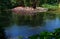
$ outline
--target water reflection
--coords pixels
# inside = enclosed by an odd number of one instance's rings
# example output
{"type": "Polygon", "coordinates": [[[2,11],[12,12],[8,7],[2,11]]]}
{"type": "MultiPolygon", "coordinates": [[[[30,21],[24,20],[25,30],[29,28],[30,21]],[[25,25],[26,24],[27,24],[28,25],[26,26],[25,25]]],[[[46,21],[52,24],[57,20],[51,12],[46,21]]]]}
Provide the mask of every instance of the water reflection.
{"type": "Polygon", "coordinates": [[[4,28],[9,26],[11,21],[10,22],[11,13],[9,13],[5,11],[1,10],[0,17],[0,39],[6,39],[5,35],[6,37],[5,33],[5,29],[4,28]]]}
{"type": "Polygon", "coordinates": [[[56,18],[56,14],[54,14],[49,12],[43,15],[46,15],[44,17],[45,19],[54,20],[56,18]]]}
{"type": "Polygon", "coordinates": [[[41,14],[38,14],[30,16],[26,15],[27,16],[18,16],[18,25],[27,25],[34,26],[38,26],[42,24],[43,23],[43,19],[44,13],[39,13],[41,14]]]}
{"type": "Polygon", "coordinates": [[[51,31],[52,31],[56,28],[60,28],[60,21],[58,17],[56,19],[52,20],[46,20],[46,26],[45,24],[46,28],[45,26],[46,30],[51,31]]]}
{"type": "Polygon", "coordinates": [[[12,38],[20,36],[24,37],[24,39],[27,39],[28,37],[29,36],[40,33],[40,32],[44,30],[44,28],[40,28],[40,26],[36,27],[23,26],[13,25],[12,27],[8,29],[6,27],[6,31],[5,31],[7,36],[10,38],[12,38]]]}
{"type": "MultiPolygon", "coordinates": [[[[27,16],[29,15],[24,16],[11,13],[6,12],[2,12],[1,14],[0,12],[0,32],[1,33],[3,33],[2,36],[3,34],[2,38],[3,36],[5,37],[0,39],[5,39],[5,38],[8,39],[18,39],[23,37],[23,39],[28,39],[28,35],[29,36],[33,35],[38,34],[43,31],[47,31],[46,30],[50,32],[51,30],[52,32],[55,28],[59,28],[60,27],[59,24],[60,26],[60,21],[59,16],[55,15],[57,14],[45,13],[39,13],[33,16],[27,16]],[[7,37],[8,38],[6,38],[6,37],[7,37]]],[[[0,33],[0,35],[1,38],[1,35],[0,33]]]]}
{"type": "Polygon", "coordinates": [[[11,21],[11,12],[2,11],[0,14],[0,26],[3,27],[9,26],[9,25],[11,21]]]}
{"type": "Polygon", "coordinates": [[[6,39],[6,37],[4,36],[6,36],[3,28],[0,27],[0,39],[6,39]]]}

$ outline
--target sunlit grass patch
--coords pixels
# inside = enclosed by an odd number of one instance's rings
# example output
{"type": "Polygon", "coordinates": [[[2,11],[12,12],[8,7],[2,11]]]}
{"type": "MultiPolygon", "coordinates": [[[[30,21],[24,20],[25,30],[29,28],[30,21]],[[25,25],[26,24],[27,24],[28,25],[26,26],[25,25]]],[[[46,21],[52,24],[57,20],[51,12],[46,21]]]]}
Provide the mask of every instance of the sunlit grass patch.
{"type": "Polygon", "coordinates": [[[59,7],[57,5],[53,5],[47,4],[43,4],[42,7],[50,9],[57,9],[59,7]]]}

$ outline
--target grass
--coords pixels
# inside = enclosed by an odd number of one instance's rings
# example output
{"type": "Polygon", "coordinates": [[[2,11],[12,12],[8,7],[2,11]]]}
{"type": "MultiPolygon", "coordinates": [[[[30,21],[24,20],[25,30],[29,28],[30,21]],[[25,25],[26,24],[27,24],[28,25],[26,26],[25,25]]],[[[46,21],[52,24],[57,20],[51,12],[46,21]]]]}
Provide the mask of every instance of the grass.
{"type": "Polygon", "coordinates": [[[47,8],[48,8],[48,12],[56,14],[60,14],[60,4],[58,5],[59,4],[53,5],[47,4],[43,4],[42,7],[47,8]]]}
{"type": "Polygon", "coordinates": [[[50,9],[57,9],[59,7],[57,5],[45,4],[43,4],[42,7],[50,9]]]}
{"type": "Polygon", "coordinates": [[[59,9],[60,7],[60,2],[59,4],[59,9]]]}

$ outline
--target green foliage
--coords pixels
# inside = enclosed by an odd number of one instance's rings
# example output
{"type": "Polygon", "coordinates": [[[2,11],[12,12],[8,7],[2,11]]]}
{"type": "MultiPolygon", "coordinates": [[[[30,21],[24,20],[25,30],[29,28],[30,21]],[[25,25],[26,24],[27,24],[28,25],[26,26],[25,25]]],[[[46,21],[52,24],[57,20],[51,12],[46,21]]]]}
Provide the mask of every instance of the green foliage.
{"type": "MultiPolygon", "coordinates": [[[[34,0],[32,1],[32,0],[1,0],[1,3],[3,3],[1,4],[2,7],[1,8],[10,8],[14,6],[15,7],[21,4],[22,2],[21,3],[18,3],[19,1],[24,1],[24,4],[25,6],[31,6],[32,3],[34,2],[34,0]],[[17,3],[18,3],[18,4],[17,3]]],[[[38,3],[36,4],[39,5],[40,7],[41,5],[44,7],[47,7],[47,8],[56,8],[56,6],[52,6],[52,4],[55,5],[58,4],[57,0],[54,0],[52,1],[52,0],[37,0],[38,3]],[[47,4],[45,4],[46,2],[47,4]],[[38,2],[39,1],[39,2],[38,2]],[[42,5],[43,4],[43,5],[42,5]],[[51,5],[50,5],[51,4],[51,5]]]]}
{"type": "Polygon", "coordinates": [[[47,4],[43,4],[42,7],[50,9],[57,9],[59,7],[57,5],[53,5],[47,4]]]}
{"type": "Polygon", "coordinates": [[[11,2],[10,0],[1,0],[1,9],[10,9],[12,7],[11,2]]]}
{"type": "Polygon", "coordinates": [[[29,37],[31,39],[39,39],[37,38],[42,39],[60,39],[60,28],[57,29],[56,28],[54,32],[48,32],[46,31],[42,32],[38,35],[34,35],[29,37]]]}
{"type": "Polygon", "coordinates": [[[28,38],[30,39],[38,39],[39,35],[33,35],[28,38]]]}
{"type": "Polygon", "coordinates": [[[46,39],[52,39],[53,34],[50,32],[48,32],[44,31],[46,32],[41,32],[40,35],[40,39],[43,39],[41,38],[46,39]]]}
{"type": "Polygon", "coordinates": [[[60,7],[60,2],[59,4],[59,9],[60,7]]]}
{"type": "Polygon", "coordinates": [[[60,39],[60,28],[56,29],[55,30],[53,33],[53,34],[56,39],[60,39]]]}

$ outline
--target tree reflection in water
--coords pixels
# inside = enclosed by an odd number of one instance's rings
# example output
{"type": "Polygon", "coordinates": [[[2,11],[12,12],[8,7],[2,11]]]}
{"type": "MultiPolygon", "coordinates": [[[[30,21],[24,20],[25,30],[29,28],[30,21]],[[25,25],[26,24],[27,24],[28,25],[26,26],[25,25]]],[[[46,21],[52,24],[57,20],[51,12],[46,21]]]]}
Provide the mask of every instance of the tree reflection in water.
{"type": "Polygon", "coordinates": [[[50,13],[51,12],[47,13],[46,12],[46,17],[49,19],[55,19],[56,18],[56,14],[50,13]]]}
{"type": "Polygon", "coordinates": [[[7,12],[2,10],[0,14],[0,39],[7,39],[5,33],[5,29],[4,28],[9,26],[11,21],[10,22],[11,18],[11,12],[7,12]]]}
{"type": "Polygon", "coordinates": [[[9,12],[4,11],[3,10],[1,14],[0,12],[0,39],[6,39],[5,34],[4,30],[5,32],[4,28],[7,27],[9,27],[10,23],[13,21],[13,23],[16,23],[18,25],[26,25],[35,26],[39,26],[43,24],[45,19],[44,18],[44,17],[48,19],[49,18],[52,16],[54,20],[55,16],[53,13],[53,15],[51,14],[46,14],[46,17],[44,13],[38,13],[34,15],[30,16],[28,15],[24,15],[14,14],[8,11],[9,12]],[[13,19],[14,20],[12,20],[12,19],[13,19]]]}
{"type": "Polygon", "coordinates": [[[5,33],[3,28],[0,27],[0,39],[7,39],[5,37],[5,33]]]}
{"type": "Polygon", "coordinates": [[[34,26],[38,26],[42,24],[43,23],[43,19],[44,13],[39,13],[31,16],[29,15],[14,15],[17,16],[17,22],[18,20],[17,24],[20,25],[27,25],[34,26]]]}

